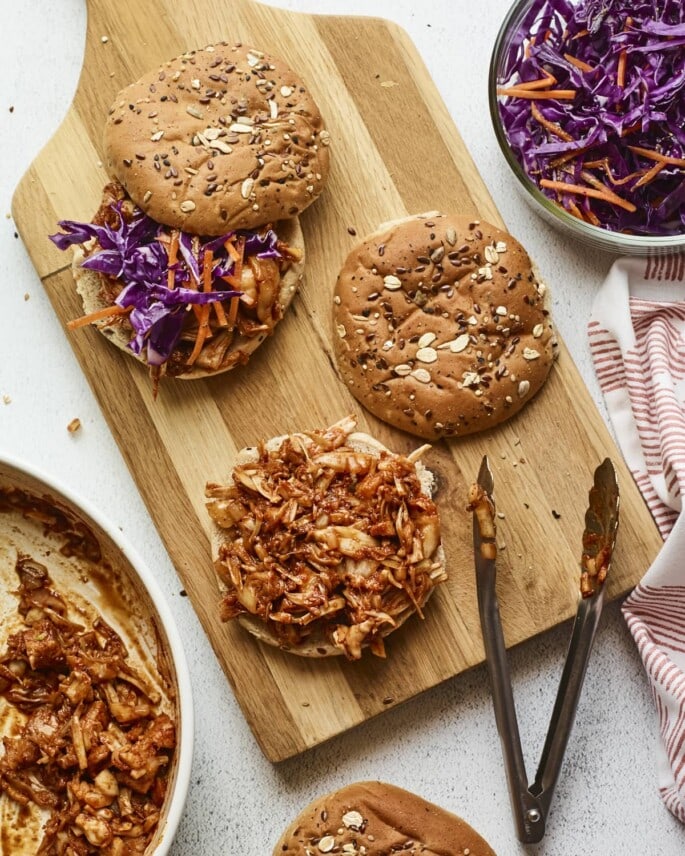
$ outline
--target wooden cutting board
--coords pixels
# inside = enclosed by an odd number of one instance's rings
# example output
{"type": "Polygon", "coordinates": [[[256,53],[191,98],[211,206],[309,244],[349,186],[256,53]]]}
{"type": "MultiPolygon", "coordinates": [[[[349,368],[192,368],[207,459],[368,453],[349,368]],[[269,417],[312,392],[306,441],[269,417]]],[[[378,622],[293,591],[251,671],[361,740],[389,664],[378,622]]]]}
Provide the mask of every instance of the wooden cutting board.
{"type": "Polygon", "coordinates": [[[645,571],[662,543],[649,514],[564,345],[547,386],[517,418],[480,436],[437,444],[424,460],[437,473],[450,580],[433,599],[424,622],[414,618],[388,642],[388,658],[348,663],[339,658],[311,662],[259,645],[237,626],[218,623],[218,591],[209,553],[203,495],[205,482],[227,475],[237,449],[273,435],[328,424],[351,412],[359,416],[360,425],[397,451],[408,452],[418,441],[366,415],[338,379],[331,351],[332,292],[338,268],[358,235],[406,213],[443,209],[501,224],[501,220],[417,52],[401,29],[383,20],[299,15],[240,0],[227,3],[214,0],[89,0],[86,56],[77,94],[64,122],[21,181],[14,198],[13,217],[60,319],[64,322],[81,314],[67,260],[46,238],[59,219],[89,219],[97,207],[106,175],[101,165],[101,134],[107,109],[119,88],[176,54],[220,40],[243,41],[284,57],[308,81],[331,130],[333,167],[327,191],[302,217],[309,256],[306,281],[286,318],[245,368],[202,382],[167,381],[155,402],[146,370],[90,329],[67,335],[260,746],[271,761],[282,760],[315,745],[480,662],[483,658],[472,560],[470,515],[465,511],[466,493],[485,452],[492,458],[500,513],[500,595],[507,642],[514,645],[564,620],[575,612],[580,540],[585,505],[594,467],[608,454],[616,463],[622,492],[621,527],[608,593],[615,598],[630,589],[645,571]]]}

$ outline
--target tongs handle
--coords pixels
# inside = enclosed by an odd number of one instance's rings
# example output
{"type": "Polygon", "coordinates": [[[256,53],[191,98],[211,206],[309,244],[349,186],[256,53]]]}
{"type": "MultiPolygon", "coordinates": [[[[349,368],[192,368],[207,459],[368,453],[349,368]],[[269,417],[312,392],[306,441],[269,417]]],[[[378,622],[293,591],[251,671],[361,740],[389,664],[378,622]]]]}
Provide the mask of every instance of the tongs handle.
{"type": "Polygon", "coordinates": [[[580,696],[603,605],[604,587],[591,597],[581,600],[574,622],[570,641],[546,738],[535,779],[530,788],[531,793],[538,797],[546,815],[561,768],[568,741],[571,733],[580,696]]]}
{"type": "Polygon", "coordinates": [[[537,797],[529,791],[516,713],[509,668],[495,588],[495,574],[486,572],[479,580],[478,597],[481,625],[485,651],[491,686],[496,723],[500,737],[513,812],[519,840],[524,843],[537,843],[543,838],[545,831],[545,813],[537,797]]]}

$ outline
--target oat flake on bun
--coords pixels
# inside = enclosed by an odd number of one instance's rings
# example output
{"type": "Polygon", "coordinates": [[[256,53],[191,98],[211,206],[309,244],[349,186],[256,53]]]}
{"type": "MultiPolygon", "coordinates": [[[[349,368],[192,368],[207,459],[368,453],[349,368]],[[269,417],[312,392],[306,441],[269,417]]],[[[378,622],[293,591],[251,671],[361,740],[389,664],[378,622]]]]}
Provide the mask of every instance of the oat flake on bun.
{"type": "Polygon", "coordinates": [[[250,228],[299,215],[320,194],[329,172],[328,137],[319,109],[302,80],[285,62],[247,45],[220,43],[175,58],[121,90],[109,111],[104,138],[108,172],[117,177],[139,208],[160,223],[195,234],[220,235],[231,229],[250,228]]]}
{"type": "Polygon", "coordinates": [[[429,439],[467,435],[493,427],[516,414],[542,388],[556,357],[556,342],[546,304],[546,289],[525,249],[512,236],[490,224],[460,216],[430,212],[385,224],[353,248],[339,273],[334,298],[334,342],[340,374],[353,395],[376,416],[405,431],[429,439]]]}

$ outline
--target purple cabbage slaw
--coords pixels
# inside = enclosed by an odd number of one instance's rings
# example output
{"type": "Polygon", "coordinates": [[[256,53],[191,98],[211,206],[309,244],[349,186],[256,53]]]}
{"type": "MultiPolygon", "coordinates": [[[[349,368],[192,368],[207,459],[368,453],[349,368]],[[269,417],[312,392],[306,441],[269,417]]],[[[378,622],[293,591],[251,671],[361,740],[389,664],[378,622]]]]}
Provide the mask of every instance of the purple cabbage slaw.
{"type": "Polygon", "coordinates": [[[136,207],[129,221],[122,216],[121,201],[109,205],[115,215],[116,227],[64,220],[57,223],[64,232],[49,236],[60,250],[95,239],[99,248],[84,260],[82,267],[117,279],[126,284],[114,302],[125,309],[131,307],[128,319],[135,334],[128,345],[135,354],[142,355],[149,366],[160,366],[168,360],[181,335],[187,309],[192,305],[204,305],[240,296],[242,292],[231,288],[221,277],[232,274],[234,263],[225,246],[226,242],[235,237],[245,238],[244,257],[281,259],[275,232],[271,228],[261,234],[245,230],[231,231],[219,237],[199,239],[183,231],[179,233],[178,261],[171,267],[174,273],[174,288],[168,288],[168,255],[166,247],[158,238],[170,232],[136,207]],[[204,253],[210,249],[213,254],[211,291],[201,291],[204,253]]]}
{"type": "MultiPolygon", "coordinates": [[[[503,128],[513,153],[529,177],[537,184],[544,179],[588,186],[587,172],[637,209],[633,213],[607,202],[562,194],[561,205],[597,216],[603,229],[632,234],[658,236],[681,234],[685,229],[685,166],[667,163],[650,182],[636,187],[641,177],[658,162],[628,148],[639,147],[679,159],[685,159],[685,1],[676,0],[533,0],[504,53],[498,71],[498,87],[507,88],[552,74],[556,80],[552,88],[576,90],[573,100],[549,99],[531,101],[502,95],[498,102],[503,128]],[[569,142],[546,130],[530,115],[533,102],[547,119],[573,138],[569,142]],[[593,71],[583,71],[564,57],[565,53],[592,67],[593,71]],[[625,85],[618,86],[620,55],[624,54],[625,85]],[[604,162],[606,166],[586,167],[586,162],[604,162]],[[559,160],[578,153],[560,164],[559,160]]],[[[539,188],[559,205],[560,200],[555,189],[539,188]]]]}

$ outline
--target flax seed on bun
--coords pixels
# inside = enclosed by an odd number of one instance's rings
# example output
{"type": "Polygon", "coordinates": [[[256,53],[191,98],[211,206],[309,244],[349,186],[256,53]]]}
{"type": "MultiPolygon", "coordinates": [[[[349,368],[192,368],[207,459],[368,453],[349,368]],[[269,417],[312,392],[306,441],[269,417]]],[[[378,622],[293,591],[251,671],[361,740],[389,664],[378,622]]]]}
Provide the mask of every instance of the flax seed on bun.
{"type": "Polygon", "coordinates": [[[175,58],[121,90],[110,110],[105,129],[106,168],[121,182],[134,202],[147,214],[160,223],[199,235],[220,235],[231,229],[250,228],[296,216],[320,195],[329,172],[328,139],[318,107],[300,77],[284,62],[250,46],[222,42],[175,58]]]}
{"type": "Polygon", "coordinates": [[[313,853],[363,853],[367,856],[384,856],[395,852],[414,856],[495,856],[494,851],[472,827],[459,817],[410,792],[392,785],[376,781],[355,783],[316,799],[306,807],[285,831],[274,848],[272,856],[306,856],[313,853]]]}
{"type": "Polygon", "coordinates": [[[515,415],[543,387],[556,355],[556,344],[545,299],[546,289],[526,251],[514,237],[490,224],[452,215],[433,212],[387,223],[359,243],[348,255],[337,280],[334,301],[334,342],[340,374],[353,395],[376,416],[408,432],[429,439],[465,435],[490,428],[515,415]]]}

